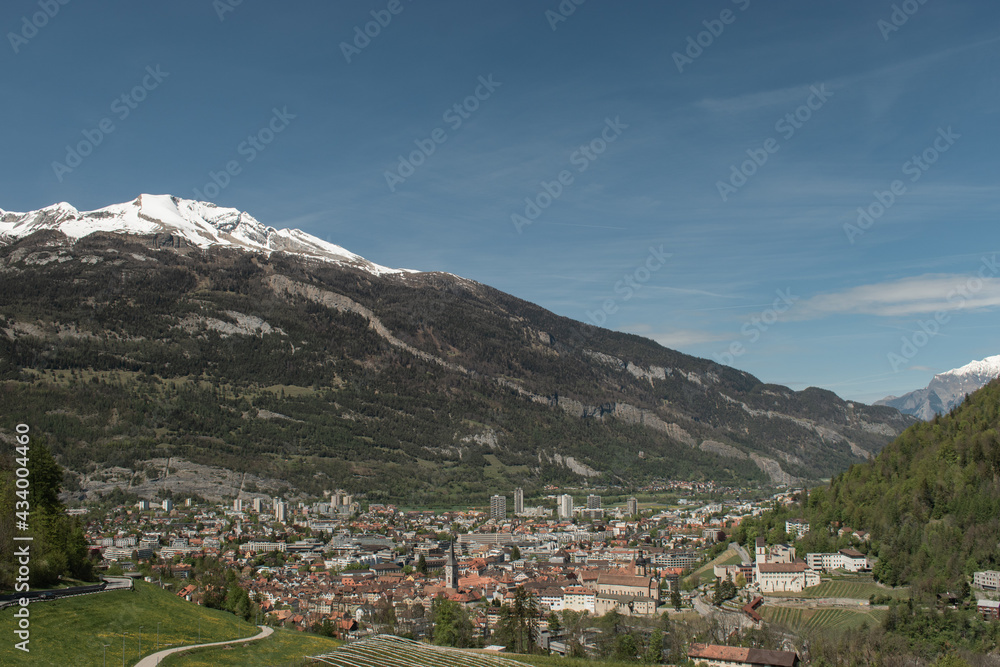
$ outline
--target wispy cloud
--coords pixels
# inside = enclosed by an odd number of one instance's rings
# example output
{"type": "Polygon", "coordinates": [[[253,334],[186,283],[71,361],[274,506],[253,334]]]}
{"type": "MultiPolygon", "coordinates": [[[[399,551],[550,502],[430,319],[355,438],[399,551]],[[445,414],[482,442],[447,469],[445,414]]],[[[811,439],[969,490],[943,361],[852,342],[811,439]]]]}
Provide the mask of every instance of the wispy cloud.
{"type": "Polygon", "coordinates": [[[654,331],[650,325],[635,325],[619,329],[627,333],[633,333],[651,339],[667,348],[676,349],[704,343],[718,342],[729,339],[726,335],[715,332],[682,329],[663,331],[654,331]]]}
{"type": "Polygon", "coordinates": [[[921,315],[960,308],[973,309],[987,309],[1000,307],[1000,279],[956,274],[927,274],[893,281],[860,286],[838,292],[818,295],[804,301],[789,314],[792,319],[814,319],[834,315],[857,314],[887,317],[901,317],[921,315]]]}

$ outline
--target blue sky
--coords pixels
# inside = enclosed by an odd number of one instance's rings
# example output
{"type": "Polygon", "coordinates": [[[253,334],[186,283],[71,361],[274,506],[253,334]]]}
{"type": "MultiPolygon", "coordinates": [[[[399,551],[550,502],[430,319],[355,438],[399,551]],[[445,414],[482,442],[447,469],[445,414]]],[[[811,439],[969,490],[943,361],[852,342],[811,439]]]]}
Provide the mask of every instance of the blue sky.
{"type": "Polygon", "coordinates": [[[266,224],[301,228],[385,265],[452,272],[488,284],[569,317],[639,334],[691,354],[724,360],[771,383],[828,388],[847,398],[868,401],[924,386],[933,374],[999,352],[1000,268],[991,261],[997,249],[1000,6],[989,0],[828,1],[688,0],[674,2],[409,0],[266,3],[259,0],[193,0],[165,3],[10,0],[0,14],[5,43],[0,49],[6,121],[0,133],[0,208],[22,212],[65,200],[83,211],[133,199],[142,192],[204,198],[247,211],[266,224]],[[68,170],[67,148],[88,136],[99,145],[68,170]],[[230,161],[239,169],[222,188],[209,185],[230,161]]]}

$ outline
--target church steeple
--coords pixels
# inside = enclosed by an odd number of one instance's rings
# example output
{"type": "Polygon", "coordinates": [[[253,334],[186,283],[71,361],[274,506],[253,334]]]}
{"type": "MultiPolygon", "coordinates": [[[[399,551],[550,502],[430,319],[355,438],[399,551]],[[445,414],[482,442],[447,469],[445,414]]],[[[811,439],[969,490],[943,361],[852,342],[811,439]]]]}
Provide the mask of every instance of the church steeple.
{"type": "Polygon", "coordinates": [[[455,541],[453,537],[444,569],[446,587],[458,590],[457,589],[458,562],[455,555],[454,544],[455,541]]]}

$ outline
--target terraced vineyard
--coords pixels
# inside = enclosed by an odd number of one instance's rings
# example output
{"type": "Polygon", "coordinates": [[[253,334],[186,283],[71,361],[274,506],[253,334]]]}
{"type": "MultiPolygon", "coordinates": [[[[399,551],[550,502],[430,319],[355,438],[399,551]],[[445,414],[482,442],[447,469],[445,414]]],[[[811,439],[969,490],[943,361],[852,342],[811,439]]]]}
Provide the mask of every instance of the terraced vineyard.
{"type": "Polygon", "coordinates": [[[313,660],[337,667],[526,667],[525,663],[491,655],[455,649],[434,646],[390,635],[379,635],[373,638],[346,645],[324,655],[312,656],[313,660]]]}
{"type": "Polygon", "coordinates": [[[885,614],[884,610],[832,608],[810,609],[765,605],[761,611],[763,617],[770,623],[783,626],[796,631],[815,629],[849,629],[858,627],[867,622],[869,626],[880,624],[885,614]]]}
{"type": "Polygon", "coordinates": [[[833,580],[825,580],[820,585],[806,589],[800,593],[790,594],[775,594],[779,597],[826,598],[843,598],[863,600],[867,600],[873,595],[888,595],[895,598],[904,598],[909,596],[909,588],[902,588],[892,589],[883,587],[869,581],[833,580]]]}

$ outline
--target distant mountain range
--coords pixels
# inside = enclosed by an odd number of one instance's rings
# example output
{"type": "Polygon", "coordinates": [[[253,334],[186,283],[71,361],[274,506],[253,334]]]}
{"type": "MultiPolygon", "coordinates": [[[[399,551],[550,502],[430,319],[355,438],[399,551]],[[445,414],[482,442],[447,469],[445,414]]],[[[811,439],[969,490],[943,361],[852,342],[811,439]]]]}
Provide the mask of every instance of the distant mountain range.
{"type": "Polygon", "coordinates": [[[926,421],[932,419],[935,415],[946,413],[963,401],[966,395],[974,392],[1000,376],[1000,355],[989,357],[937,375],[933,378],[926,388],[910,392],[900,397],[890,396],[876,402],[876,405],[882,405],[896,408],[903,413],[915,416],[926,421]]]}
{"type": "Polygon", "coordinates": [[[223,495],[274,481],[313,495],[338,487],[377,500],[413,504],[469,502],[521,486],[529,494],[547,484],[642,485],[661,479],[710,479],[729,484],[790,484],[823,479],[867,459],[917,420],[891,408],[844,401],[830,391],[768,385],[744,372],[664,348],[648,339],[589,326],[459,276],[387,268],[303,232],[266,227],[245,212],[163,195],[142,195],[134,201],[84,213],[65,203],[26,213],[0,212],[0,364],[0,440],[21,420],[46,437],[61,463],[76,474],[70,489],[83,495],[113,483],[144,493],[168,486],[193,464],[233,471],[223,495]]]}

